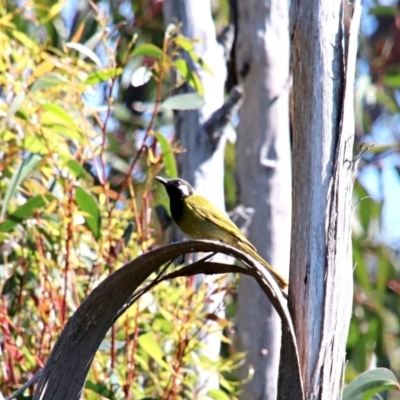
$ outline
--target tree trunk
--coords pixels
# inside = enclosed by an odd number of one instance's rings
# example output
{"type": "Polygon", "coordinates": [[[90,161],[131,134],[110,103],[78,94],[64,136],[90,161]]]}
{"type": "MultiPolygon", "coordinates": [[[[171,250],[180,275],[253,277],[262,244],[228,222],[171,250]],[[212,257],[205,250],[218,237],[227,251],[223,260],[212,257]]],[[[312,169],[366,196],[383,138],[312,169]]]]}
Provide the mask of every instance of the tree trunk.
{"type": "MultiPolygon", "coordinates": [[[[201,57],[208,67],[212,70],[212,74],[191,63],[193,68],[199,76],[203,86],[205,102],[205,106],[200,110],[188,111],[177,111],[174,115],[176,137],[181,146],[187,151],[177,156],[179,176],[188,181],[193,185],[197,192],[205,196],[219,208],[224,211],[224,192],[223,188],[225,139],[223,135],[219,135],[219,139],[215,140],[212,133],[206,131],[204,125],[213,113],[223,105],[224,97],[224,85],[226,78],[226,65],[223,47],[217,43],[215,29],[212,17],[210,0],[164,0],[164,13],[166,24],[182,22],[182,33],[187,37],[199,40],[195,47],[196,54],[201,57]]],[[[209,320],[203,340],[204,352],[209,359],[218,360],[220,349],[220,329],[218,324],[209,320]]],[[[204,396],[211,389],[219,388],[218,374],[200,370],[198,376],[198,396],[204,396]]],[[[217,293],[209,296],[206,311],[224,317],[223,304],[224,292],[214,291],[217,293]]],[[[196,285],[203,283],[209,287],[209,293],[213,292],[216,287],[214,276],[196,276],[196,285]]],[[[190,90],[187,85],[183,90],[190,90]]],[[[226,259],[221,255],[220,261],[226,259]]]]}
{"type": "Polygon", "coordinates": [[[349,27],[346,2],[317,0],[313,1],[296,0],[292,3],[291,20],[293,43],[293,82],[294,104],[293,139],[293,207],[291,263],[289,302],[297,337],[306,399],[339,399],[345,358],[345,348],[352,307],[352,270],[350,221],[352,210],[352,189],[354,169],[352,158],[354,131],[353,100],[353,84],[360,2],[355,2],[358,11],[354,14],[350,38],[343,29],[349,27]]]}
{"type": "MultiPolygon", "coordinates": [[[[255,0],[239,0],[238,19],[238,32],[236,48],[236,68],[244,85],[245,99],[240,111],[240,121],[238,129],[237,155],[240,202],[247,207],[252,207],[255,211],[249,231],[249,239],[257,248],[259,253],[275,268],[287,276],[289,267],[291,210],[291,171],[288,97],[289,89],[289,45],[288,4],[278,0],[263,1],[255,0]]],[[[247,352],[246,363],[241,372],[241,379],[247,378],[250,368],[254,368],[254,378],[244,386],[241,399],[245,400],[276,399],[281,336],[281,327],[279,318],[271,305],[254,280],[248,277],[241,277],[239,291],[237,329],[237,337],[239,350],[247,352]]]]}

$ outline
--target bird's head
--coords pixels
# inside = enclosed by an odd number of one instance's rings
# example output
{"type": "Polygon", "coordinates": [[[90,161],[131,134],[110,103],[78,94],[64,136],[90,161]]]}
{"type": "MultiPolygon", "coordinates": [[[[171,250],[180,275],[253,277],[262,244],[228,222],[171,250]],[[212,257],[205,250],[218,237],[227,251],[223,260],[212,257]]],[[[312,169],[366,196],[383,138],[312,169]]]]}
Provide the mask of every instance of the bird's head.
{"type": "Polygon", "coordinates": [[[194,193],[194,189],[189,183],[184,180],[179,178],[173,179],[164,178],[156,175],[155,179],[163,184],[165,187],[169,197],[172,200],[182,200],[190,196],[194,193]]]}

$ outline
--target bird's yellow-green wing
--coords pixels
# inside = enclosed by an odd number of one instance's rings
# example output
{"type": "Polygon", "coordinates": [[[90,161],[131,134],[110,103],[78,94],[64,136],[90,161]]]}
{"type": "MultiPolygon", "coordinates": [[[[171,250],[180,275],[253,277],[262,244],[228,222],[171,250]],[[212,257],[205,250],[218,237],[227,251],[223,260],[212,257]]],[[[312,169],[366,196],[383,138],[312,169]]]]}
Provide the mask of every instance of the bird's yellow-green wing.
{"type": "Polygon", "coordinates": [[[198,216],[212,224],[217,226],[226,232],[228,232],[239,241],[247,244],[251,249],[256,250],[254,246],[248,241],[238,227],[231,221],[227,215],[222,212],[215,206],[209,201],[203,197],[198,195],[191,195],[185,202],[187,207],[192,210],[193,213],[198,216]]]}

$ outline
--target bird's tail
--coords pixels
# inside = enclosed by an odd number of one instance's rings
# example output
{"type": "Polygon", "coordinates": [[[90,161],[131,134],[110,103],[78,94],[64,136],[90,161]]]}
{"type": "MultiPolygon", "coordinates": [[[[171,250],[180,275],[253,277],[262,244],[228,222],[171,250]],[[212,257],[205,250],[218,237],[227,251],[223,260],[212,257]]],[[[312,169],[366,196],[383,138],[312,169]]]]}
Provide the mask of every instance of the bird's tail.
{"type": "Polygon", "coordinates": [[[278,272],[262,257],[253,249],[245,243],[241,243],[241,247],[245,252],[249,254],[258,261],[265,267],[268,269],[268,270],[273,276],[279,285],[282,290],[283,290],[287,289],[288,285],[288,283],[286,279],[278,272]]]}

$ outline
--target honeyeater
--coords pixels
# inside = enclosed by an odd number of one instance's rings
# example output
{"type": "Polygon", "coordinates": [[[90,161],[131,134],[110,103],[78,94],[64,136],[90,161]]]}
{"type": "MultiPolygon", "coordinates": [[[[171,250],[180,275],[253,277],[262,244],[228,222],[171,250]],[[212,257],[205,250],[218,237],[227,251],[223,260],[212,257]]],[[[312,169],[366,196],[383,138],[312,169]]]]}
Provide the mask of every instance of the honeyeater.
{"type": "Polygon", "coordinates": [[[194,239],[213,240],[223,242],[239,249],[249,254],[267,268],[274,277],[282,289],[286,288],[288,284],[285,278],[281,275],[273,268],[257,253],[256,249],[246,238],[240,230],[229,218],[226,214],[221,211],[209,201],[196,193],[191,185],[182,179],[169,179],[158,176],[154,178],[165,186],[170,202],[170,210],[172,218],[181,231],[186,235],[194,239]]]}

